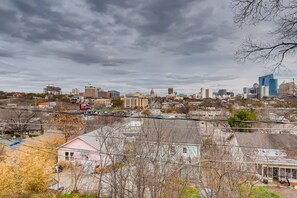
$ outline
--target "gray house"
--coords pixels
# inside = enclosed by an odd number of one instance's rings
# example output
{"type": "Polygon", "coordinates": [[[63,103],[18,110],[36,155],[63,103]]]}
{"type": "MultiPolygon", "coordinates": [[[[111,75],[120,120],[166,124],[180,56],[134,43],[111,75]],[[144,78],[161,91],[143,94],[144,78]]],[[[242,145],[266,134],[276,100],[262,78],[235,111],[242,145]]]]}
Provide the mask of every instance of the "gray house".
{"type": "Polygon", "coordinates": [[[200,150],[201,141],[202,142],[199,130],[198,123],[193,121],[181,120],[162,120],[146,119],[143,123],[142,130],[137,136],[138,142],[141,142],[139,149],[136,151],[140,157],[145,157],[149,163],[154,164],[156,162],[162,167],[168,167],[168,169],[174,169],[171,167],[178,167],[181,175],[182,176],[189,173],[194,171],[197,172],[199,168],[200,150]]]}
{"type": "Polygon", "coordinates": [[[244,170],[255,171],[258,175],[271,181],[274,179],[280,179],[280,177],[288,177],[290,181],[296,183],[297,181],[297,136],[289,134],[274,134],[252,133],[235,133],[234,136],[230,137],[230,142],[233,146],[230,150],[233,157],[234,162],[244,170]]]}

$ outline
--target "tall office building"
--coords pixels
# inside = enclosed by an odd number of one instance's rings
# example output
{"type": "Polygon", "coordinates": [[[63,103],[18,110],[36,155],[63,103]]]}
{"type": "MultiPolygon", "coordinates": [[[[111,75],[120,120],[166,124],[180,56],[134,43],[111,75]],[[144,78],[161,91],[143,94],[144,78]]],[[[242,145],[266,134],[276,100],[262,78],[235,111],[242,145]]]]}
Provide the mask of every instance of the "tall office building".
{"type": "Polygon", "coordinates": [[[85,86],[85,91],[84,96],[87,98],[98,98],[98,92],[102,90],[103,89],[91,86],[85,86]]]}
{"type": "Polygon", "coordinates": [[[258,89],[257,93],[258,91],[258,99],[262,99],[264,97],[268,97],[269,95],[269,89],[270,91],[269,86],[260,86],[256,89],[258,89]]]}
{"type": "Polygon", "coordinates": [[[101,90],[102,91],[98,91],[98,96],[96,97],[100,98],[107,99],[111,98],[111,94],[112,93],[108,92],[101,90]]]}
{"type": "Polygon", "coordinates": [[[119,98],[120,96],[120,92],[115,90],[110,90],[108,91],[110,94],[112,99],[113,98],[119,98]]]}
{"type": "Polygon", "coordinates": [[[259,77],[259,87],[264,86],[268,86],[269,88],[269,96],[272,97],[277,96],[278,94],[278,79],[275,79],[273,76],[273,74],[268,74],[270,75],[267,75],[259,77]]]}
{"type": "Polygon", "coordinates": [[[207,98],[213,98],[212,90],[210,88],[204,89],[206,88],[201,88],[201,97],[202,99],[207,98]]]}
{"type": "Polygon", "coordinates": [[[221,89],[218,91],[218,95],[223,96],[227,94],[227,90],[225,89],[221,89]]]}
{"type": "Polygon", "coordinates": [[[279,87],[279,91],[278,93],[280,97],[284,97],[292,95],[294,95],[296,90],[294,82],[290,82],[286,83],[284,82],[282,83],[281,83],[279,87]]]}

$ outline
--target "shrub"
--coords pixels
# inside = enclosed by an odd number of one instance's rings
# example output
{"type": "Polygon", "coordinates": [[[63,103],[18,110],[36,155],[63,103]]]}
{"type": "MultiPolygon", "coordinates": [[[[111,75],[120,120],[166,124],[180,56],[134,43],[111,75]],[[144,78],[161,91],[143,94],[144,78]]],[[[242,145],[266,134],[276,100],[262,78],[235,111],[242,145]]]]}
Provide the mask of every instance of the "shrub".
{"type": "Polygon", "coordinates": [[[257,119],[257,117],[255,113],[251,111],[241,110],[243,111],[237,111],[234,115],[229,117],[228,119],[228,123],[230,126],[230,127],[234,128],[239,131],[242,132],[248,132],[251,125],[250,123],[243,121],[256,121],[257,119]]]}

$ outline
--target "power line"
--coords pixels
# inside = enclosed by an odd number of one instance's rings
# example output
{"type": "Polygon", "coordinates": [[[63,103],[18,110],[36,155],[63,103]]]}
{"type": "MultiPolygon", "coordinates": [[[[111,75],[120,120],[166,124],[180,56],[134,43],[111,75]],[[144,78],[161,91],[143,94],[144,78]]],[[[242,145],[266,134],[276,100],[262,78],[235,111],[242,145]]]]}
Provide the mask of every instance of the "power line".
{"type": "MultiPolygon", "coordinates": [[[[99,152],[102,154],[108,155],[108,157],[113,156],[131,157],[135,157],[138,161],[139,159],[143,160],[146,160],[150,162],[158,162],[167,164],[171,164],[183,166],[190,166],[199,168],[214,169],[220,170],[224,170],[227,168],[223,168],[204,166],[200,164],[198,163],[200,162],[194,163],[187,163],[175,162],[168,160],[160,160],[155,158],[151,158],[146,156],[135,155],[127,154],[119,154],[103,152],[99,152]]],[[[50,154],[54,154],[55,156],[66,157],[63,155],[57,155],[59,154],[49,152],[31,147],[27,145],[23,145],[32,149],[33,149],[50,154]]],[[[228,170],[238,172],[245,173],[254,174],[257,172],[244,171],[236,169],[232,169],[228,168],[228,170]]],[[[15,151],[19,151],[26,154],[32,154],[18,149],[14,149],[15,151]]],[[[80,160],[85,160],[85,158],[77,158],[77,157],[73,159],[73,161],[80,160]]],[[[89,159],[85,161],[97,162],[101,162],[101,160],[91,160],[89,159]]],[[[225,161],[216,160],[215,162],[220,163],[218,162],[225,163],[225,161]]],[[[213,162],[215,161],[213,160],[208,160],[208,162],[213,162]]],[[[75,149],[71,148],[71,149],[75,150],[79,150],[81,149],[75,149]]],[[[250,163],[257,164],[254,162],[248,162],[250,163]]],[[[4,145],[4,146],[9,148],[8,146],[4,145]]],[[[242,163],[246,163],[244,162],[239,162],[242,163]]],[[[86,150],[81,150],[83,151],[85,151],[86,150]]]]}
{"type": "MultiPolygon", "coordinates": [[[[111,115],[91,114],[87,114],[87,116],[109,117],[124,118],[144,119],[166,120],[181,120],[196,121],[215,122],[229,122],[248,123],[266,123],[285,124],[297,124],[297,122],[293,122],[275,121],[258,120],[252,121],[232,120],[224,119],[210,119],[182,118],[176,118],[178,117],[173,118],[155,117],[139,116],[119,115],[111,115]]],[[[55,111],[43,110],[29,109],[13,108],[9,108],[2,106],[0,106],[0,109],[13,110],[17,110],[33,112],[46,113],[64,114],[67,115],[86,115],[82,112],[67,112],[55,111]]]]}
{"type": "MultiPolygon", "coordinates": [[[[296,126],[291,126],[293,127],[291,128],[287,128],[269,127],[227,127],[229,126],[221,127],[215,127],[207,126],[204,124],[200,124],[196,126],[189,126],[183,127],[170,125],[166,126],[166,128],[187,129],[203,129],[201,130],[208,129],[223,129],[238,130],[242,129],[251,130],[274,130],[297,129],[297,128],[292,128],[296,126]],[[200,126],[203,125],[205,126],[200,126]]],[[[109,125],[107,124],[92,124],[86,123],[78,124],[64,123],[66,124],[50,123],[44,123],[24,122],[17,122],[19,123],[11,122],[6,122],[2,124],[5,125],[22,125],[41,126],[82,126],[89,127],[93,126],[104,127],[109,125]]],[[[126,128],[130,129],[137,128],[154,128],[156,127],[150,126],[136,126],[120,125],[116,125],[116,124],[112,126],[114,126],[120,128],[126,128]]],[[[161,123],[156,123],[154,124],[158,126],[158,124],[161,126],[163,124],[161,123]]]]}
{"type": "MultiPolygon", "coordinates": [[[[266,149],[268,148],[252,146],[244,145],[236,145],[228,144],[204,143],[195,143],[195,145],[200,146],[200,148],[204,146],[210,146],[227,147],[236,148],[255,149],[266,149]]],[[[155,143],[166,145],[178,145],[189,144],[189,142],[180,142],[176,143],[172,141],[163,141],[143,139],[137,138],[139,139],[134,139],[136,140],[132,142],[141,143],[146,143],[157,144],[155,143]]],[[[105,140],[108,139],[118,139],[124,141],[126,140],[126,137],[120,137],[104,135],[98,135],[100,134],[92,135],[84,134],[84,136],[87,136],[97,138],[105,138],[105,140]]],[[[33,138],[29,140],[38,141],[44,143],[48,143],[35,138],[33,138]]],[[[279,149],[277,148],[269,148],[272,149],[279,149]]],[[[78,138],[79,138],[79,136],[75,137],[78,138]]],[[[8,140],[12,142],[14,141],[8,140]]],[[[0,138],[5,139],[1,137],[0,137],[0,138]]],[[[65,145],[67,143],[66,141],[65,145]]],[[[191,144],[193,144],[192,142],[191,144]]],[[[22,143],[21,145],[23,145],[22,143]]]]}
{"type": "MultiPolygon", "coordinates": [[[[134,134],[135,132],[135,136],[140,135],[143,131],[144,135],[147,133],[142,130],[147,129],[153,129],[161,132],[162,134],[161,129],[162,131],[164,127],[160,127],[159,129],[153,126],[149,126],[135,127],[137,130],[138,128],[137,132],[125,131],[126,132],[121,131],[122,128],[126,129],[124,125],[124,127],[120,126],[115,126],[115,128],[108,128],[108,131],[103,131],[103,128],[101,128],[101,131],[97,129],[98,134],[92,134],[93,135],[87,134],[89,133],[83,134],[84,136],[95,137],[93,138],[100,137],[114,139],[126,139],[126,136],[125,138],[116,136],[110,136],[109,134],[103,135],[99,135],[100,132],[104,133],[117,132],[118,129],[119,134],[123,134],[128,133],[134,134]]],[[[221,146],[226,146],[226,147],[230,146],[237,147],[254,148],[258,148],[260,147],[242,146],[229,145],[223,144],[224,145],[212,144],[203,144],[197,143],[197,145],[202,145],[221,146]]],[[[156,141],[154,141],[146,139],[137,139],[136,142],[147,142],[156,143],[156,141]]],[[[64,132],[60,131],[49,131],[45,133],[48,134],[65,134],[64,132]]],[[[191,127],[198,130],[196,131],[201,133],[201,129],[197,127],[191,127]]],[[[262,128],[245,128],[250,130],[255,129],[264,129],[262,128]]],[[[166,128],[178,128],[178,127],[170,126],[166,126],[166,128]]],[[[166,130],[166,135],[167,133],[170,138],[170,131],[166,130]]],[[[175,143],[173,142],[166,142],[158,141],[161,143],[175,143]]],[[[186,144],[189,142],[179,142],[179,144],[186,144]]],[[[192,129],[189,127],[180,127],[182,129],[186,128],[187,129],[192,129]]],[[[100,126],[107,127],[106,125],[97,125],[95,126],[100,126]]],[[[202,134],[197,134],[197,138],[202,136],[200,135],[202,134]]],[[[130,127],[126,127],[129,129],[134,128],[130,127]]],[[[213,127],[213,129],[217,129],[217,127],[213,127]]],[[[56,124],[49,124],[52,125],[56,126],[56,124]]],[[[227,129],[224,127],[220,128],[223,129],[227,129]]],[[[20,123],[23,124],[29,124],[27,123],[20,123]]],[[[275,128],[278,129],[283,129],[281,128],[275,128]]],[[[241,129],[243,128],[239,128],[237,129],[241,129]]],[[[271,129],[273,128],[269,128],[267,129],[271,129]]],[[[15,124],[17,123],[12,123],[15,124]]],[[[82,125],[77,125],[80,126],[82,125]]],[[[229,129],[231,128],[226,128],[229,129]]]]}

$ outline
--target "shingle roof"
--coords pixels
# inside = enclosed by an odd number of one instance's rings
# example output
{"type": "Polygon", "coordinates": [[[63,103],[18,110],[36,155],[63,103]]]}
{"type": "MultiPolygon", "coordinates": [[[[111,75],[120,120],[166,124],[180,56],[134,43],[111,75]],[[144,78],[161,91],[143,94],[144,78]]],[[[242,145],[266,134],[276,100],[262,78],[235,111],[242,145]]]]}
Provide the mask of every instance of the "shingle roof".
{"type": "Polygon", "coordinates": [[[236,133],[235,136],[239,146],[243,146],[241,149],[246,157],[250,158],[258,162],[266,162],[272,164],[285,164],[289,165],[293,164],[297,165],[297,136],[290,134],[274,134],[252,133],[236,133]]]}
{"type": "Polygon", "coordinates": [[[79,138],[87,143],[93,147],[99,150],[100,149],[102,149],[102,145],[104,141],[108,144],[119,144],[124,140],[125,136],[124,136],[117,131],[117,129],[118,128],[105,126],[105,127],[100,128],[93,131],[79,136],[78,138],[79,138]]]}
{"type": "Polygon", "coordinates": [[[186,120],[157,120],[149,119],[144,121],[143,129],[143,133],[149,141],[156,141],[169,142],[177,144],[201,144],[201,139],[199,129],[198,122],[186,120]]]}
{"type": "Polygon", "coordinates": [[[268,149],[282,149],[288,151],[293,151],[297,152],[297,137],[296,135],[288,134],[274,134],[254,133],[236,133],[235,136],[240,146],[247,146],[263,148],[268,149]]]}

